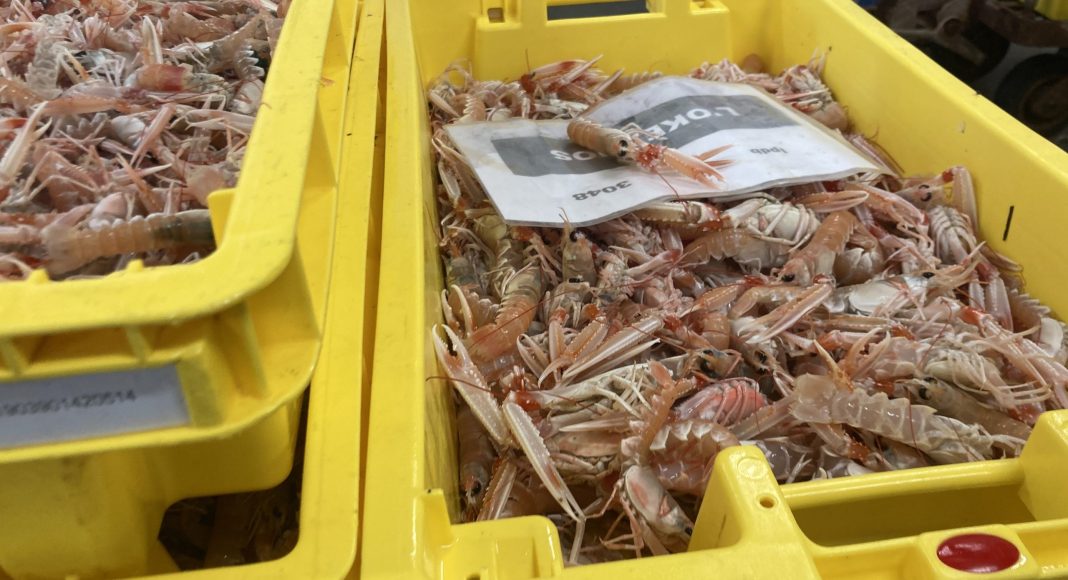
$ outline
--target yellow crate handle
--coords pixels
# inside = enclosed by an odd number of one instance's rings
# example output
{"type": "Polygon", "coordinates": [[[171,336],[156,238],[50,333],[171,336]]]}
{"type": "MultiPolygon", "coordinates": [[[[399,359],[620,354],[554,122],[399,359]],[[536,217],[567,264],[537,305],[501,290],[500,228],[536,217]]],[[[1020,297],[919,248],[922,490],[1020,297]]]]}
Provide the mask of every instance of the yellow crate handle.
{"type": "MultiPolygon", "coordinates": [[[[1057,459],[1068,456],[1068,410],[1043,414],[1020,458],[917,469],[816,482],[779,486],[760,449],[746,445],[725,450],[717,457],[688,552],[657,559],[657,573],[664,577],[817,578],[844,578],[868,575],[890,578],[968,578],[974,575],[951,568],[938,559],[937,550],[947,539],[972,534],[991,535],[1007,541],[1019,551],[1019,561],[995,578],[1032,578],[1051,574],[1068,562],[1068,503],[1065,499],[1068,466],[1057,459]],[[990,521],[980,525],[954,524],[998,514],[994,505],[975,504],[971,513],[954,513],[953,501],[928,521],[900,521],[914,517],[907,503],[919,496],[965,494],[973,490],[1015,490],[1035,521],[1009,522],[990,521]],[[819,519],[821,507],[855,512],[852,518],[830,518],[813,527],[843,526],[840,537],[822,545],[810,538],[794,513],[806,512],[808,520],[819,519]],[[863,531],[882,530],[885,535],[915,527],[920,532],[883,538],[849,538],[850,526],[867,518],[877,519],[863,531]],[[866,511],[864,505],[900,506],[897,521],[884,510],[866,511]]],[[[543,516],[451,525],[442,490],[432,489],[417,500],[416,515],[423,559],[443,566],[429,577],[490,579],[513,576],[520,569],[525,577],[596,576],[597,567],[564,568],[566,556],[553,523],[543,516]]],[[[612,580],[647,578],[645,567],[614,567],[612,580]]]]}
{"type": "Polygon", "coordinates": [[[938,558],[938,549],[947,539],[969,534],[988,534],[1008,541],[1019,550],[1020,560],[998,577],[1035,577],[1068,559],[1068,503],[1064,498],[1068,471],[1061,458],[1068,456],[1068,410],[1043,414],[1020,458],[891,472],[808,483],[779,486],[759,449],[751,447],[732,448],[719,455],[695,527],[690,552],[711,554],[722,550],[724,558],[743,545],[773,546],[782,551],[774,557],[792,562],[789,577],[812,575],[839,577],[896,570],[901,578],[951,578],[962,574],[938,558]],[[1010,497],[1015,494],[1035,521],[1002,522],[993,520],[1003,514],[994,506],[977,502],[970,511],[961,511],[956,503],[948,501],[927,518],[917,518],[910,505],[916,498],[966,496],[972,490],[974,497],[1010,497]],[[809,530],[795,515],[802,513],[811,522],[809,530]],[[843,527],[836,537],[826,534],[826,528],[843,527]],[[886,537],[862,537],[874,532],[886,537]],[[865,525],[863,519],[880,518],[865,525]],[[854,515],[842,518],[844,511],[854,515]]]}

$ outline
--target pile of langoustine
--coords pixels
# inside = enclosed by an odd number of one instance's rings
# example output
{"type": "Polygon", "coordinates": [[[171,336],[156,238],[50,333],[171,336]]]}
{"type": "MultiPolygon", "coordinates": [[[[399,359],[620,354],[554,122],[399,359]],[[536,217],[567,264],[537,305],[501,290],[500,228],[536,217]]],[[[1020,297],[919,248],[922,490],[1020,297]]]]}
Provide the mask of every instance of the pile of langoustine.
{"type": "Polygon", "coordinates": [[[0,279],[21,279],[40,266],[56,277],[103,275],[122,268],[131,258],[140,258],[150,265],[163,265],[196,259],[215,247],[205,198],[214,190],[235,185],[264,86],[265,68],[271,61],[289,2],[266,0],[53,0],[49,1],[11,0],[0,7],[0,141],[5,144],[0,163],[0,279]]]}
{"type": "MultiPolygon", "coordinates": [[[[847,116],[820,79],[821,63],[792,67],[776,77],[758,71],[751,57],[745,70],[728,61],[703,65],[690,73],[697,78],[756,85],[842,134],[886,172],[768,190],[728,203],[674,201],[653,204],[611,221],[579,229],[513,227],[505,224],[489,203],[472,170],[441,128],[446,124],[511,118],[574,119],[569,133],[575,142],[596,148],[597,140],[581,137],[611,132],[580,117],[588,106],[657,75],[604,75],[589,61],[564,61],[536,69],[515,82],[477,81],[460,65],[452,66],[429,90],[439,184],[440,243],[447,283],[441,299],[445,323],[433,331],[437,357],[456,391],[460,481],[466,521],[544,513],[557,523],[572,564],[684,551],[717,452],[734,445],[756,445],[782,483],[1018,455],[1040,412],[1068,406],[1063,325],[1023,290],[1019,266],[979,242],[973,227],[977,220],[970,173],[958,166],[934,176],[904,177],[884,151],[849,129],[847,116]]],[[[644,166],[713,182],[716,165],[658,155],[644,166]]]]}

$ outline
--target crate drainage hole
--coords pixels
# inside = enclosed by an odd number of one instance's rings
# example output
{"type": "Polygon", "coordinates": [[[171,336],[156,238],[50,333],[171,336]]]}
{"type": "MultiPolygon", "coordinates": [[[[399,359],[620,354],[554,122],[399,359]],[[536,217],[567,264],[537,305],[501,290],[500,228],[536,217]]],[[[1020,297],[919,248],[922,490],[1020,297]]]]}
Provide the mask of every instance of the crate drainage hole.
{"type": "Polygon", "coordinates": [[[770,496],[762,496],[759,500],[760,505],[765,508],[772,508],[777,504],[774,498],[770,496]]]}

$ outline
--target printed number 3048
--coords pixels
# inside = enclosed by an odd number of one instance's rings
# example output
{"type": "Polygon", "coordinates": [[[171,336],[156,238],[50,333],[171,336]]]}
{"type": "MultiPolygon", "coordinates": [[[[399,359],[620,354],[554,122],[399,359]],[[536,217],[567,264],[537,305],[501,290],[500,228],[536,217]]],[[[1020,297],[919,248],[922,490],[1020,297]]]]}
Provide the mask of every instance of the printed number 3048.
{"type": "Polygon", "coordinates": [[[630,187],[632,185],[629,181],[625,180],[616,184],[607,186],[603,188],[595,190],[588,190],[584,192],[573,194],[573,198],[580,201],[595,197],[603,193],[607,194],[616,192],[616,191],[630,187]]]}

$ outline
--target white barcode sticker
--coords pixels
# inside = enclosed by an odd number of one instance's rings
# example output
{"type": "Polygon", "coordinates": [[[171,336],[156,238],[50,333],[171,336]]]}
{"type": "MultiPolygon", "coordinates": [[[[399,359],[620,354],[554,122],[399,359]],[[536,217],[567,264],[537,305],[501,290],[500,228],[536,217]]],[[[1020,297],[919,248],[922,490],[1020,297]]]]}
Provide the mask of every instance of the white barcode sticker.
{"type": "Polygon", "coordinates": [[[190,420],[177,371],[174,365],[162,367],[59,377],[0,384],[0,448],[71,440],[186,425],[190,420]]]}
{"type": "Polygon", "coordinates": [[[880,170],[837,135],[757,89],[747,85],[711,82],[683,77],[661,77],[599,104],[584,115],[608,127],[637,126],[648,135],[644,138],[695,156],[729,144],[730,148],[717,158],[731,160],[731,165],[720,169],[725,181],[715,189],[666,170],[657,175],[572,144],[566,134],[568,121],[513,121],[448,125],[447,132],[468,160],[504,220],[513,225],[563,226],[565,219],[575,225],[590,225],[624,214],[651,202],[676,198],[712,198],[741,194],[783,185],[844,178],[859,173],[880,170]]]}

